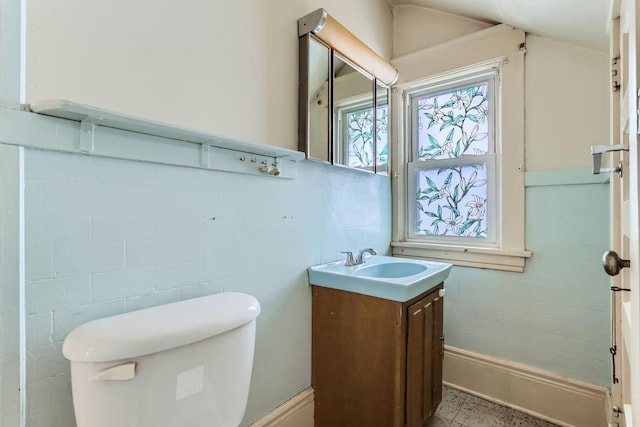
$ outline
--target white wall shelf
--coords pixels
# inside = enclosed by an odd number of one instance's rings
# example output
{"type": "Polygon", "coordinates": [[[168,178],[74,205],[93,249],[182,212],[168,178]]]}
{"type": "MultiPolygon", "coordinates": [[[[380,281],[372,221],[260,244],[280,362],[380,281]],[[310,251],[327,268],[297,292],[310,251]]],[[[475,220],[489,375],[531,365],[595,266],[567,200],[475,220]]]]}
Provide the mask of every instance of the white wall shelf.
{"type": "Polygon", "coordinates": [[[241,141],[209,133],[171,125],[63,100],[54,100],[34,103],[29,106],[31,113],[0,108],[0,143],[108,157],[142,161],[288,179],[295,179],[297,175],[297,161],[304,159],[304,153],[287,149],[241,141]],[[264,163],[270,168],[277,163],[280,174],[276,176],[260,169],[264,163]]]}

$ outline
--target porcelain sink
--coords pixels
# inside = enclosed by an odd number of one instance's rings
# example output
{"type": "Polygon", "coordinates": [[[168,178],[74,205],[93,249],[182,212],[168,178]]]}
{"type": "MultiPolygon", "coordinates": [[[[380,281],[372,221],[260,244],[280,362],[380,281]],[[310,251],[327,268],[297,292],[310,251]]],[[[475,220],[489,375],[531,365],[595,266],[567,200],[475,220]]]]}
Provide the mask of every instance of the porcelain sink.
{"type": "Polygon", "coordinates": [[[377,255],[379,256],[366,257],[366,262],[360,265],[352,266],[345,266],[343,260],[315,266],[308,268],[309,280],[312,285],[322,286],[396,301],[405,302],[421,294],[442,282],[447,278],[452,267],[452,264],[377,255]]]}
{"type": "Polygon", "coordinates": [[[427,271],[427,266],[421,264],[404,262],[391,262],[389,263],[383,263],[363,266],[365,267],[358,269],[355,273],[356,276],[379,278],[398,278],[410,276],[427,271]]]}

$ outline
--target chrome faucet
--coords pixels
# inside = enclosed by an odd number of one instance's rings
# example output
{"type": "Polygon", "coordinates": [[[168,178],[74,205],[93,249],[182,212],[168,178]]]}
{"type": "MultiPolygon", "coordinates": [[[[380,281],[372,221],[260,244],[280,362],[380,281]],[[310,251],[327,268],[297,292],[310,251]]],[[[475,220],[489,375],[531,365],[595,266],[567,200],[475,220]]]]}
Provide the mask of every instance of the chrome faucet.
{"type": "Polygon", "coordinates": [[[360,250],[358,255],[355,261],[355,265],[359,265],[365,263],[365,254],[368,253],[372,255],[377,255],[377,251],[375,249],[371,248],[365,248],[360,250]]]}
{"type": "Polygon", "coordinates": [[[372,255],[377,255],[377,251],[372,248],[365,248],[360,250],[358,256],[354,261],[353,253],[350,251],[344,251],[340,253],[347,254],[347,258],[345,262],[345,266],[350,266],[359,265],[365,263],[365,254],[368,253],[372,255]]]}

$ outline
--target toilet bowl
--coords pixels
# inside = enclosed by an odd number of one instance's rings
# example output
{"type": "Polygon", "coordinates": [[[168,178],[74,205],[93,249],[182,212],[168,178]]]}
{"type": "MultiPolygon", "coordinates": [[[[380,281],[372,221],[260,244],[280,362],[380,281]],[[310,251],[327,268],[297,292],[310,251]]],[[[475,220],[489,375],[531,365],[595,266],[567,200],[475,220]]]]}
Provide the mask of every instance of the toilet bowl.
{"type": "Polygon", "coordinates": [[[70,360],[74,408],[78,427],[238,427],[246,408],[254,354],[256,319],[260,312],[260,305],[254,297],[239,293],[221,293],[213,295],[150,308],[92,321],[78,327],[66,337],[63,347],[63,355],[70,360]]]}

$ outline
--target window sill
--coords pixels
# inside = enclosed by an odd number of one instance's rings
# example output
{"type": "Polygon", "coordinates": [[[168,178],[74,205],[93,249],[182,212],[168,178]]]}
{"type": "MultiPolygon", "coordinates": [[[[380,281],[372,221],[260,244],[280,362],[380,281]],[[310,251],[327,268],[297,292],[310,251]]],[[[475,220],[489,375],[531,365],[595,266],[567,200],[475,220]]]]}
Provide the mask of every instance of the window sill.
{"type": "Polygon", "coordinates": [[[525,261],[533,255],[532,251],[520,250],[510,250],[491,248],[472,248],[460,246],[433,244],[418,243],[414,242],[392,242],[392,255],[410,258],[424,259],[442,262],[447,262],[459,266],[517,272],[524,272],[525,261]]]}

